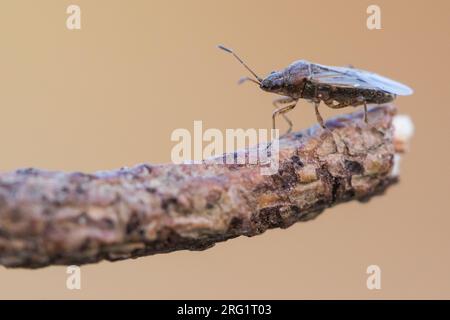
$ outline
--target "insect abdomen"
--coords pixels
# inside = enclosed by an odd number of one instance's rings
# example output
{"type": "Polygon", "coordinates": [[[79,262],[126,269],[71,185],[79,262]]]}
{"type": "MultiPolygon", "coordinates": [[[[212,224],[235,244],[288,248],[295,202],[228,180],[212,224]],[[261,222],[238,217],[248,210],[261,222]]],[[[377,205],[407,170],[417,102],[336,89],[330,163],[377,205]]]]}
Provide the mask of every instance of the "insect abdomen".
{"type": "Polygon", "coordinates": [[[396,96],[393,94],[384,91],[374,90],[367,90],[363,95],[364,98],[367,103],[374,103],[379,104],[386,103],[390,102],[394,100],[396,96]]]}
{"type": "Polygon", "coordinates": [[[325,101],[333,100],[339,103],[345,103],[349,105],[358,105],[363,103],[363,102],[380,104],[390,102],[395,99],[395,95],[381,90],[364,89],[348,87],[341,87],[323,84],[316,84],[309,82],[305,85],[301,98],[313,100],[317,99],[325,101]]]}

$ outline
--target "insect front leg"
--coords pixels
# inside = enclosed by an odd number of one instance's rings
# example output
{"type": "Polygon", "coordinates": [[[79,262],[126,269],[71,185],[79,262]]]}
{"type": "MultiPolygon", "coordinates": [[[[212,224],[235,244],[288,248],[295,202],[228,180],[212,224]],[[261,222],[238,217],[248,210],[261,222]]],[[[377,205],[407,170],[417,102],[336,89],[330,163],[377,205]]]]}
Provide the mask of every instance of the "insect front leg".
{"type": "Polygon", "coordinates": [[[291,102],[293,103],[287,105],[278,107],[277,109],[273,111],[272,116],[272,126],[275,131],[276,128],[276,117],[281,114],[282,115],[283,115],[291,110],[296,106],[297,102],[297,100],[295,100],[291,102]]]}
{"type": "MultiPolygon", "coordinates": [[[[273,101],[273,105],[276,109],[280,108],[282,104],[292,103],[292,102],[296,101],[296,100],[290,97],[283,97],[276,99],[273,101]]],[[[284,113],[281,113],[282,116],[288,124],[288,129],[285,134],[289,134],[292,130],[293,123],[292,122],[284,113]]]]}

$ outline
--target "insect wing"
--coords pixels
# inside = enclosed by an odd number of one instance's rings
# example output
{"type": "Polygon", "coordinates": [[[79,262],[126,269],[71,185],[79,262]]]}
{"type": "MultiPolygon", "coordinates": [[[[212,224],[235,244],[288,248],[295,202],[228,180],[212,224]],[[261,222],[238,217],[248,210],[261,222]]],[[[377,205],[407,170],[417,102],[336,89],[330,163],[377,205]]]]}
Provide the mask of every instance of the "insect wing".
{"type": "Polygon", "coordinates": [[[363,72],[358,72],[358,76],[362,78],[365,81],[376,86],[381,89],[388,92],[399,95],[410,95],[414,92],[411,88],[403,84],[385,77],[381,76],[377,74],[365,71],[361,71],[363,72]]]}
{"type": "Polygon", "coordinates": [[[365,89],[380,90],[399,95],[409,95],[413,93],[413,90],[407,86],[400,83],[373,73],[358,69],[353,68],[325,66],[316,64],[314,64],[313,73],[312,77],[316,82],[339,86],[351,87],[365,89]]]}
{"type": "Polygon", "coordinates": [[[348,68],[342,67],[333,67],[316,64],[312,64],[312,80],[319,83],[327,84],[342,87],[346,87],[366,89],[379,90],[379,88],[369,83],[358,76],[357,69],[348,68]]]}

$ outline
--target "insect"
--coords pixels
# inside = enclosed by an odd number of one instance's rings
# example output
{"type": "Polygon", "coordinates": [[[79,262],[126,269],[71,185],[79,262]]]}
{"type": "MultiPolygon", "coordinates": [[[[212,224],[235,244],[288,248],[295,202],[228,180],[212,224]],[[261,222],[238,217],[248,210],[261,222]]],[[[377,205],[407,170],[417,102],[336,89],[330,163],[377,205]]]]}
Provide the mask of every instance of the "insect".
{"type": "Polygon", "coordinates": [[[320,125],[325,128],[324,122],[318,108],[322,100],[329,108],[338,109],[350,106],[364,106],[364,120],[368,124],[367,104],[380,104],[393,101],[397,95],[409,95],[413,93],[412,89],[405,85],[374,73],[350,67],[338,67],[321,65],[303,60],[295,61],[286,68],[278,71],[273,71],[265,79],[261,78],[247,66],[245,62],[229,48],[219,45],[219,48],[233,55],[255,78],[245,77],[239,82],[250,81],[256,83],[263,90],[284,96],[273,101],[275,109],[272,114],[272,127],[276,129],[275,120],[278,115],[283,116],[289,127],[287,133],[292,131],[292,122],[285,114],[294,109],[300,99],[309,100],[314,106],[317,119],[320,125]]]}

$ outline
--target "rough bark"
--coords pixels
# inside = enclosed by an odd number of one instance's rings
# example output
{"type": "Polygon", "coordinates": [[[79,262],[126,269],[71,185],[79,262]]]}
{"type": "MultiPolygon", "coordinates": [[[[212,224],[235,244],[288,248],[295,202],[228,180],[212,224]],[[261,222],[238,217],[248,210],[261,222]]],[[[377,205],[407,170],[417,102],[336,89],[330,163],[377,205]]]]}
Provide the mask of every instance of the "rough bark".
{"type": "Polygon", "coordinates": [[[182,164],[146,165],[93,174],[53,172],[31,169],[26,169],[0,174],[0,264],[9,267],[35,268],[49,265],[84,264],[105,260],[119,260],[184,249],[201,250],[211,247],[215,243],[242,235],[249,236],[258,235],[271,228],[285,228],[298,221],[310,220],[330,206],[353,199],[363,201],[382,192],[398,179],[391,174],[395,153],[403,148],[398,141],[394,141],[392,119],[396,111],[390,104],[373,108],[369,114],[370,125],[364,123],[360,112],[327,121],[328,131],[317,126],[282,138],[280,144],[280,163],[278,172],[270,176],[261,175],[259,165],[182,164]]]}

